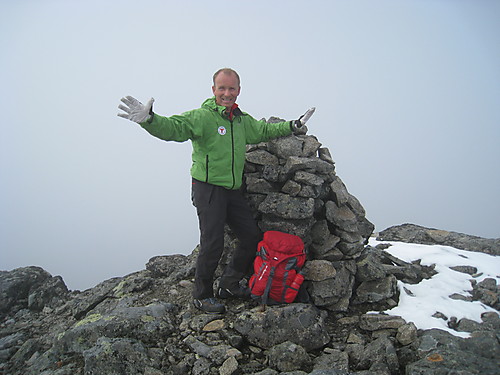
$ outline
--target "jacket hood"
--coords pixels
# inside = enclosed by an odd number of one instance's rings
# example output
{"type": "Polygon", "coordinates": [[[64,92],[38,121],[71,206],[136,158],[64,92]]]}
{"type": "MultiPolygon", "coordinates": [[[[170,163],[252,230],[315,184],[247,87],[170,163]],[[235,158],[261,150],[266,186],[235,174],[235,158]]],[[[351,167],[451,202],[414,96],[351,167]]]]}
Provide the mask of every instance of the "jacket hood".
{"type": "Polygon", "coordinates": [[[215,96],[212,97],[207,99],[202,103],[201,107],[206,108],[212,110],[214,110],[218,112],[222,115],[226,109],[224,106],[221,106],[217,105],[215,96]]]}
{"type": "Polygon", "coordinates": [[[227,117],[231,120],[233,118],[233,114],[240,116],[245,114],[238,108],[238,104],[234,103],[230,113],[227,113],[227,111],[226,107],[218,105],[216,102],[216,100],[215,96],[212,97],[207,99],[202,103],[201,107],[204,108],[211,110],[216,111],[223,117],[227,117]]]}

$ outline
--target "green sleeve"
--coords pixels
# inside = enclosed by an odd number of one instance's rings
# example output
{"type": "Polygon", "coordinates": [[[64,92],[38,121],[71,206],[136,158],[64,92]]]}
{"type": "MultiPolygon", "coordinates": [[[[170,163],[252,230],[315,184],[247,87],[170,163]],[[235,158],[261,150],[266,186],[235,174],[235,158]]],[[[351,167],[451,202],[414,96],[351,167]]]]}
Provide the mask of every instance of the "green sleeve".
{"type": "Polygon", "coordinates": [[[147,121],[140,124],[142,127],[152,135],[160,139],[167,141],[183,142],[192,139],[197,138],[198,134],[196,127],[196,121],[194,121],[194,117],[191,112],[187,112],[181,115],[175,115],[168,117],[166,117],[155,114],[147,121]]]}
{"type": "Polygon", "coordinates": [[[292,134],[291,122],[287,121],[278,123],[268,123],[264,120],[256,120],[250,116],[248,116],[248,124],[246,128],[246,144],[255,144],[261,142],[267,141],[271,139],[292,134]]]}

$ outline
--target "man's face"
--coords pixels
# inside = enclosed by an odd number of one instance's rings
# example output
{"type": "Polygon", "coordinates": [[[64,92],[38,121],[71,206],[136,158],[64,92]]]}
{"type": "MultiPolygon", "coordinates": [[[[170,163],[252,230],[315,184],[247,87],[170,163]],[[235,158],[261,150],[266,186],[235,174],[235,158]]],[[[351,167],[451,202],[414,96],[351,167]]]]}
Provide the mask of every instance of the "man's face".
{"type": "Polygon", "coordinates": [[[213,93],[216,98],[216,102],[218,105],[226,107],[229,110],[235,102],[240,92],[239,82],[235,74],[222,72],[216,76],[215,80],[215,84],[212,88],[213,93]]]}

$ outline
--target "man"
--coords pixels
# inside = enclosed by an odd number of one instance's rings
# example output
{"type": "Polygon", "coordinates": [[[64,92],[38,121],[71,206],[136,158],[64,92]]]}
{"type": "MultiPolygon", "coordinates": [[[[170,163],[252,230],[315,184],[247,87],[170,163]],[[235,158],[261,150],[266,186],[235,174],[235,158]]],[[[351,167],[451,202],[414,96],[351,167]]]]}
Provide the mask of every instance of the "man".
{"type": "MultiPolygon", "coordinates": [[[[178,115],[167,117],[160,116],[152,112],[153,97],[144,105],[130,96],[122,99],[123,104],[118,107],[125,112],[117,115],[138,123],[152,135],[163,140],[182,142],[191,140],[193,149],[191,173],[192,179],[192,198],[198,214],[200,233],[200,247],[196,265],[195,282],[193,293],[195,307],[207,313],[223,313],[226,307],[214,298],[213,285],[213,277],[224,248],[224,224],[228,224],[239,239],[240,244],[234,253],[220,280],[217,296],[221,298],[249,298],[249,289],[240,287],[240,282],[251,266],[262,234],[255,221],[248,205],[240,191],[245,160],[246,144],[253,144],[293,133],[304,135],[307,131],[303,120],[290,121],[272,124],[256,120],[239,109],[236,100],[240,92],[240,79],[235,70],[224,68],[214,73],[212,91],[214,96],[204,101],[201,107],[178,115]]],[[[303,116],[306,121],[310,114],[303,116]]]]}

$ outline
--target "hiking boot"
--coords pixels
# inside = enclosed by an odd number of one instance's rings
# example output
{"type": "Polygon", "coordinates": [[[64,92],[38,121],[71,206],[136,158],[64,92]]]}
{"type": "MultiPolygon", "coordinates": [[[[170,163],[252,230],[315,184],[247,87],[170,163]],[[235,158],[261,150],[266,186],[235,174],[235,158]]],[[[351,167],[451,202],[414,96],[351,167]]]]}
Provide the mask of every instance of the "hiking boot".
{"type": "Polygon", "coordinates": [[[200,310],[206,313],[213,314],[221,314],[225,312],[225,307],[222,303],[218,303],[216,299],[212,297],[204,299],[194,299],[193,302],[194,306],[200,310]]]}
{"type": "Polygon", "coordinates": [[[235,298],[242,299],[250,299],[250,289],[246,287],[244,287],[237,285],[237,286],[230,288],[224,288],[220,287],[217,292],[218,296],[219,297],[223,299],[235,298]]]}

